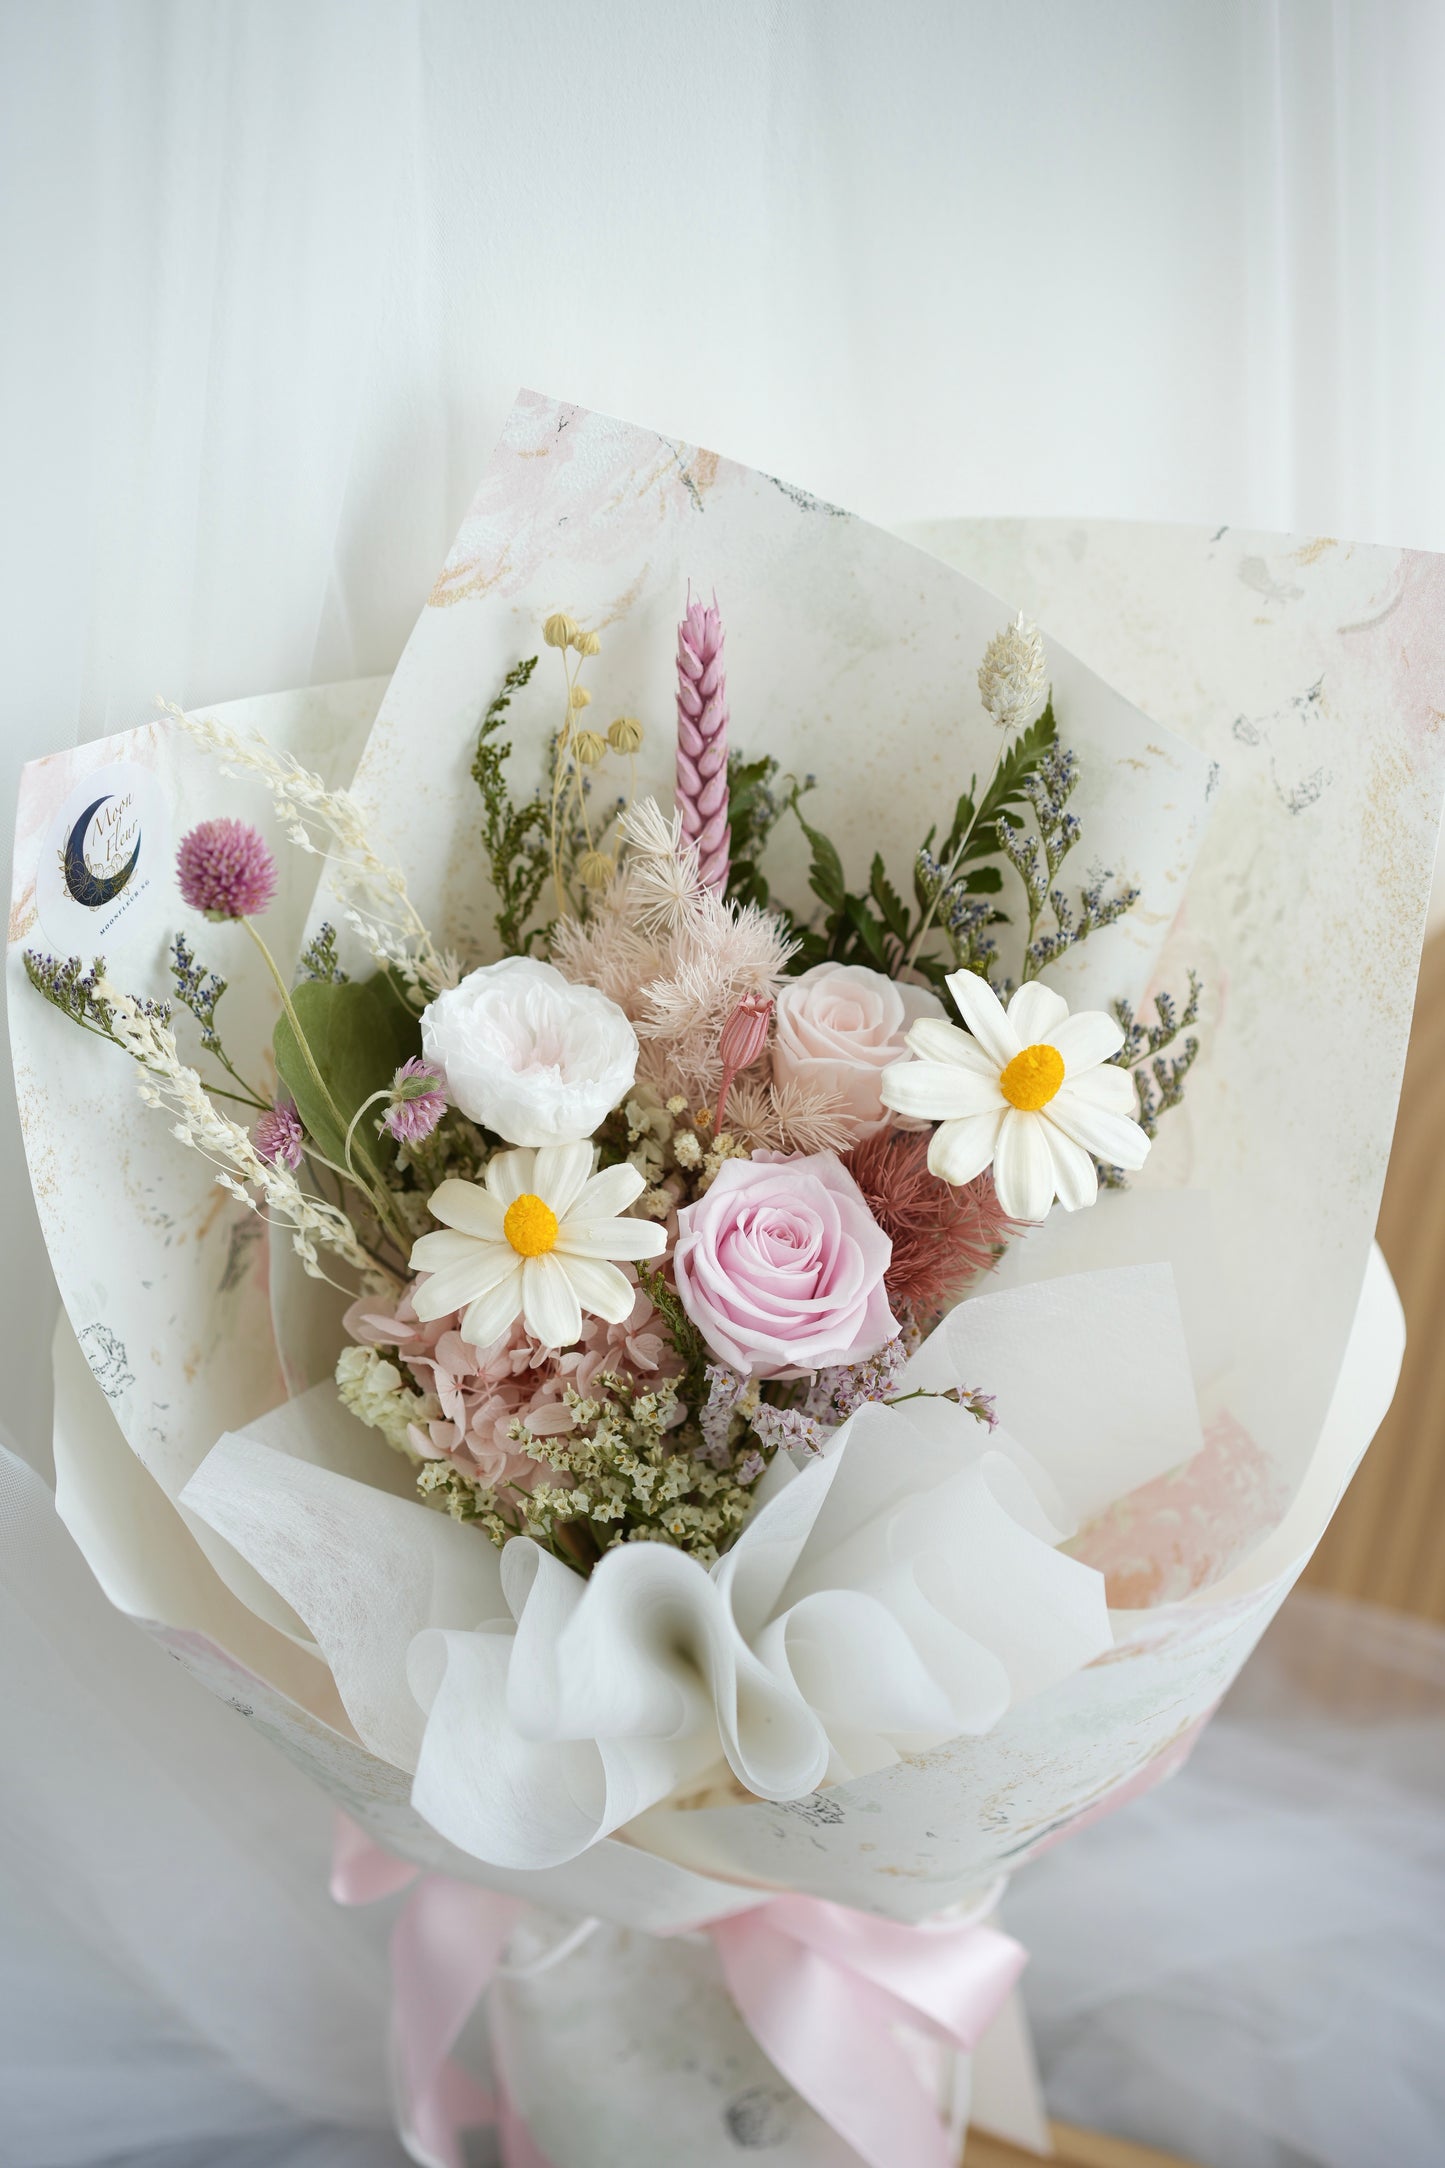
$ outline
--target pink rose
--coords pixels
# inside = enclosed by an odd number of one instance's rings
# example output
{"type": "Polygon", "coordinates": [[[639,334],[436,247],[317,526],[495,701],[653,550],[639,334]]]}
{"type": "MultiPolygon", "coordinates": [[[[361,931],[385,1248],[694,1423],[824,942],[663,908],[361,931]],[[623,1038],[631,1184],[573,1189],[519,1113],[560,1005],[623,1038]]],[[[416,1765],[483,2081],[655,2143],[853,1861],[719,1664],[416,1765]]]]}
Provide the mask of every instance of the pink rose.
{"type": "Polygon", "coordinates": [[[679,1298],[711,1350],[738,1370],[753,1377],[776,1377],[859,1362],[877,1353],[899,1330],[882,1283],[891,1259],[891,1241],[872,1216],[860,1190],[833,1153],[804,1158],[727,1160],[701,1200],[681,1210],[674,1262],[679,1298]]]}
{"type": "Polygon", "coordinates": [[[944,1007],[928,989],[893,979],[869,968],[824,962],[783,983],[777,997],[772,1073],[779,1083],[794,1079],[827,1087],[843,1098],[859,1125],[858,1135],[874,1134],[898,1119],[883,1106],[878,1083],[884,1069],[907,1056],[905,1034],[920,1017],[944,1017],[944,1007]]]}

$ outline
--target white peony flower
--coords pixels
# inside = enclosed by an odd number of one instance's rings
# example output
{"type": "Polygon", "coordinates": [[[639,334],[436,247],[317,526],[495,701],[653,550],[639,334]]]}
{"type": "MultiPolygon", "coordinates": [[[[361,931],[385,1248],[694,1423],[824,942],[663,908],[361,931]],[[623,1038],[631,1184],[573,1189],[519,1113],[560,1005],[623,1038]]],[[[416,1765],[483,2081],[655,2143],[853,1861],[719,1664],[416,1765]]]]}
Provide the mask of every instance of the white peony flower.
{"type": "Polygon", "coordinates": [[[428,1275],[412,1295],[417,1316],[426,1322],[462,1309],[461,1337],[477,1348],[490,1347],[522,1313],[528,1330],[545,1345],[559,1349],[579,1340],[583,1310],[617,1324],[629,1315],[638,1291],[611,1260],[655,1257],[666,1247],[666,1233],[657,1224],[620,1216],[645,1188],[644,1177],[626,1162],[594,1174],[595,1149],[584,1141],[497,1153],[487,1166],[485,1187],[457,1179],[445,1180],[429,1200],[429,1210],[444,1228],[420,1237],[410,1256],[411,1269],[428,1275]]]}
{"type": "Polygon", "coordinates": [[[946,981],[972,1037],[947,1022],[923,1019],[911,1026],[907,1042],[917,1059],[888,1068],[880,1081],[884,1103],[902,1114],[939,1121],[928,1155],[931,1172],[953,1185],[965,1184],[991,1165],[1002,1210],[1020,1221],[1042,1221],[1056,1197],[1067,1211],[1094,1204],[1097,1196],[1096,1158],[1108,1165],[1137,1170],[1147,1155],[1150,1142],[1132,1116],[1136,1103],[1132,1078],[1109,1062],[1124,1041],[1120,1025],[1101,1011],[1071,1013],[1062,997],[1036,981],[1020,987],[1006,1010],[985,979],[960,971],[946,981]]]}
{"type": "Polygon", "coordinates": [[[421,1019],[425,1056],[443,1070],[451,1105],[514,1145],[543,1146],[591,1135],[633,1085],[638,1055],[637,1036],[623,1011],[596,988],[571,982],[551,965],[527,957],[511,957],[474,971],[431,1003],[421,1019]]]}

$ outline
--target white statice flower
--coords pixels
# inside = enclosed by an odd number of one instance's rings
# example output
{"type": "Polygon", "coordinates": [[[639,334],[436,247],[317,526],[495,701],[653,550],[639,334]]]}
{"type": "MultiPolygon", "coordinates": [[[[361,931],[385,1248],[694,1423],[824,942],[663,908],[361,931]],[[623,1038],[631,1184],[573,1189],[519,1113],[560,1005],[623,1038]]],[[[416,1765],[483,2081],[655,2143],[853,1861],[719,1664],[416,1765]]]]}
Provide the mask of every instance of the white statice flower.
{"type": "Polygon", "coordinates": [[[591,1135],[633,1086],[638,1058],[638,1038],[624,1011],[595,987],[570,981],[553,966],[528,957],[511,957],[474,971],[432,1002],[421,1018],[424,1055],[444,1072],[449,1103],[511,1144],[538,1147],[591,1135]]]}
{"type": "Polygon", "coordinates": [[[655,1223],[622,1216],[646,1187],[643,1175],[625,1161],[594,1174],[595,1149],[584,1141],[496,1153],[487,1165],[484,1186],[453,1178],[443,1182],[428,1203],[443,1228],[420,1238],[410,1256],[411,1269],[428,1275],[412,1294],[417,1317],[426,1322],[462,1310],[461,1337],[476,1348],[490,1347],[520,1315],[537,1341],[557,1349],[578,1341],[584,1311],[615,1324],[627,1319],[638,1289],[613,1261],[657,1257],[666,1247],[666,1232],[655,1223]]]}
{"type": "Polygon", "coordinates": [[[1002,731],[1009,732],[1022,728],[1040,707],[1048,691],[1048,669],[1039,630],[1020,614],[990,642],[978,672],[979,691],[986,711],[1002,731]]]}
{"type": "Polygon", "coordinates": [[[1006,1009],[983,977],[958,971],[946,983],[970,1031],[940,1020],[920,1018],[906,1036],[914,1060],[890,1066],[881,1077],[882,1101],[898,1113],[939,1122],[928,1151],[930,1171],[952,1185],[963,1185],[992,1165],[998,1200],[1010,1218],[1042,1221],[1055,1198],[1070,1211],[1094,1204],[1098,1186],[1095,1160],[1132,1171],[1143,1165],[1150,1142],[1132,1116],[1137,1102],[1129,1072],[1110,1063],[1124,1041],[1121,1026],[1103,1011],[1070,1012],[1065,999],[1036,981],[1020,987],[1006,1009]]]}

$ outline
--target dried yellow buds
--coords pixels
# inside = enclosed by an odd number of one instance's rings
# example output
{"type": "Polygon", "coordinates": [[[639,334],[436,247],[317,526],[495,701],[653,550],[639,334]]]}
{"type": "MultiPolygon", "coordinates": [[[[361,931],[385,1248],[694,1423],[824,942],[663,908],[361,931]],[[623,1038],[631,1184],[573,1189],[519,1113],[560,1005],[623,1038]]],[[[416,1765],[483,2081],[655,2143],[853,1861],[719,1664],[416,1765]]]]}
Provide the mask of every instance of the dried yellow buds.
{"type": "Polygon", "coordinates": [[[618,754],[633,755],[639,750],[643,741],[643,728],[637,718],[622,716],[615,719],[608,727],[607,738],[609,744],[618,754]]]}
{"type": "Polygon", "coordinates": [[[549,615],[543,624],[543,636],[546,643],[554,648],[565,649],[579,637],[579,628],[570,616],[560,612],[549,615]]]}
{"type": "Polygon", "coordinates": [[[580,731],[576,735],[573,748],[576,758],[581,765],[589,767],[597,765],[605,756],[607,749],[607,741],[599,732],[589,729],[580,731]]]}
{"type": "Polygon", "coordinates": [[[597,634],[591,631],[580,631],[573,629],[570,645],[579,656],[590,657],[600,652],[600,640],[597,634]]]}
{"type": "Polygon", "coordinates": [[[601,893],[611,884],[615,871],[614,861],[605,853],[594,849],[583,853],[578,863],[578,875],[584,887],[592,893],[601,893]]]}
{"type": "Polygon", "coordinates": [[[582,687],[575,685],[569,690],[568,705],[570,710],[575,711],[585,708],[591,701],[591,693],[582,687]]]}

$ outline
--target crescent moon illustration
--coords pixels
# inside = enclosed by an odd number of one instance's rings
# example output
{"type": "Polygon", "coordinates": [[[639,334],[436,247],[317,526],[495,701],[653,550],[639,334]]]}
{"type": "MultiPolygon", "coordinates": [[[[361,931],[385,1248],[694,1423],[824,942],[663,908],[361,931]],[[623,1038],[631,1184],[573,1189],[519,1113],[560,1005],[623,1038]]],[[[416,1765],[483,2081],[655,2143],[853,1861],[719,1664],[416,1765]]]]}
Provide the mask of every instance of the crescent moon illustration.
{"type": "Polygon", "coordinates": [[[130,858],[116,874],[104,879],[95,875],[87,865],[84,854],[84,844],[89,825],[97,812],[109,799],[103,795],[86,808],[74,825],[64,849],[64,878],[69,893],[77,902],[89,908],[99,908],[111,902],[123,891],[135,870],[140,855],[141,843],[139,836],[130,858]]]}

